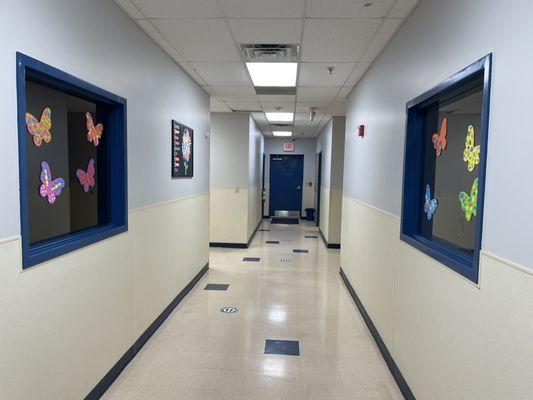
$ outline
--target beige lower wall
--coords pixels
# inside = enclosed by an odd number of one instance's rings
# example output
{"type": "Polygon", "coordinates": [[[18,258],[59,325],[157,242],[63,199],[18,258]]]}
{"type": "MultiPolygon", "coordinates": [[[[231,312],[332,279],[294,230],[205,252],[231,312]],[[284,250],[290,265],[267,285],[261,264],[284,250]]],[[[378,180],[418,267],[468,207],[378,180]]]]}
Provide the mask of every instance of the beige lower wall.
{"type": "Polygon", "coordinates": [[[18,400],[81,399],[90,391],[134,342],[140,334],[208,261],[208,195],[204,194],[130,212],[129,217],[129,231],[26,270],[21,270],[21,241],[19,237],[0,241],[0,399],[18,400]],[[166,245],[158,244],[163,239],[166,245]]]}
{"type": "Polygon", "coordinates": [[[210,242],[227,243],[247,243],[261,219],[261,195],[259,185],[255,185],[247,188],[214,188],[210,189],[210,221],[209,238],[210,242]]]}
{"type": "Polygon", "coordinates": [[[258,225],[262,218],[261,211],[261,195],[259,186],[255,185],[248,188],[248,216],[247,235],[249,239],[258,225]]]}
{"type": "Polygon", "coordinates": [[[399,239],[400,220],[396,217],[344,196],[342,217],[341,265],[418,400],[523,400],[533,398],[533,383],[529,366],[533,357],[533,276],[523,268],[489,254],[481,253],[480,284],[476,286],[454,272],[399,239]]]}
{"type": "Polygon", "coordinates": [[[334,189],[327,187],[321,187],[320,212],[320,229],[326,240],[330,244],[340,244],[341,238],[341,226],[342,204],[342,190],[334,189]]]}

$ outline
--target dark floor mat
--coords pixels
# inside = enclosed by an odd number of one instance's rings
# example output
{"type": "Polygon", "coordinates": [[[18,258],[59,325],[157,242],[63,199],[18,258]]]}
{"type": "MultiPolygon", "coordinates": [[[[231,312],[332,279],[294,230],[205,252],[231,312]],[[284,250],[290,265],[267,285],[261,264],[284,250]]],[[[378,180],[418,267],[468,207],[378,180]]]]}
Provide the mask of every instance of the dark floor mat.
{"type": "Polygon", "coordinates": [[[270,222],[272,224],[291,224],[289,225],[295,224],[299,224],[299,219],[295,218],[286,218],[274,217],[276,218],[272,218],[270,222]]]}

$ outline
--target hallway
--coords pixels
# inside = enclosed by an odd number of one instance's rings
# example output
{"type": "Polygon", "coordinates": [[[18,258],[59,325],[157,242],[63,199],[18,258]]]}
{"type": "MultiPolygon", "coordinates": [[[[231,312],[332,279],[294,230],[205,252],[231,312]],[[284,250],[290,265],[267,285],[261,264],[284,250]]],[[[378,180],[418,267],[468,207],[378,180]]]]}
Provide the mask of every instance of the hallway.
{"type": "Polygon", "coordinates": [[[326,249],[318,234],[317,228],[304,220],[298,225],[272,225],[265,220],[253,241],[249,249],[211,249],[209,270],[131,362],[103,397],[108,400],[159,399],[248,399],[310,399],[394,400],[402,398],[366,326],[339,275],[339,251],[326,249]],[[300,356],[264,354],[265,339],[299,340],[300,356]],[[229,284],[228,290],[203,290],[208,283],[229,284]],[[238,313],[224,314],[219,310],[227,305],[239,308],[238,313]],[[260,257],[260,262],[243,262],[243,257],[260,257]],[[306,249],[309,253],[293,253],[293,249],[306,249]],[[279,241],[279,244],[267,244],[266,241],[279,241]]]}

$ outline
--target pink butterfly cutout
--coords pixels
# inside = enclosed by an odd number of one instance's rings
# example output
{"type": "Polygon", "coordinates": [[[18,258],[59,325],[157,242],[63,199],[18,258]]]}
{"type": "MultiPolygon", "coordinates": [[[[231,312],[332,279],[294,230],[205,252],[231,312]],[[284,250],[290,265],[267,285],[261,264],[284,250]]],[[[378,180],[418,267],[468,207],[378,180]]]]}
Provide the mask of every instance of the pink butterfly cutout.
{"type": "Polygon", "coordinates": [[[52,139],[50,131],[52,125],[51,118],[51,109],[47,107],[42,112],[39,122],[31,113],[26,113],[25,118],[27,129],[29,133],[33,136],[33,141],[36,147],[40,147],[43,141],[46,143],[50,143],[52,139]]]}
{"type": "Polygon", "coordinates": [[[100,138],[101,138],[104,128],[103,124],[102,123],[98,123],[95,127],[93,119],[90,113],[88,112],[86,113],[87,123],[87,139],[89,142],[93,142],[95,146],[98,146],[100,138]]]}
{"type": "Polygon", "coordinates": [[[94,187],[95,183],[95,179],[94,176],[95,174],[94,159],[90,159],[89,164],[88,162],[87,172],[81,169],[76,170],[76,175],[81,185],[83,186],[84,192],[88,192],[90,187],[94,187]]]}
{"type": "Polygon", "coordinates": [[[63,178],[59,178],[52,180],[51,170],[47,162],[43,161],[41,164],[42,170],[40,175],[40,179],[42,183],[39,190],[41,197],[47,197],[47,199],[50,204],[54,204],[56,200],[57,196],[59,196],[62,190],[65,186],[65,182],[63,178]]]}

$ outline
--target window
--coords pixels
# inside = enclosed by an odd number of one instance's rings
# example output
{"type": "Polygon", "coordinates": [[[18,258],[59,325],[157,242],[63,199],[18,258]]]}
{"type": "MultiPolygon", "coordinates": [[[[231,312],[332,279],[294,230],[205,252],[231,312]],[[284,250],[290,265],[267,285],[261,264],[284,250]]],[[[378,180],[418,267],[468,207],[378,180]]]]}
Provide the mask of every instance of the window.
{"type": "Polygon", "coordinates": [[[401,235],[402,239],[469,279],[477,283],[481,241],[487,143],[491,56],[488,55],[445,81],[437,87],[409,102],[407,106],[407,119],[401,235]]]}
{"type": "Polygon", "coordinates": [[[17,72],[21,222],[24,268],[34,265],[127,230],[126,183],[126,101],[123,99],[22,54],[17,53],[17,72]]]}

